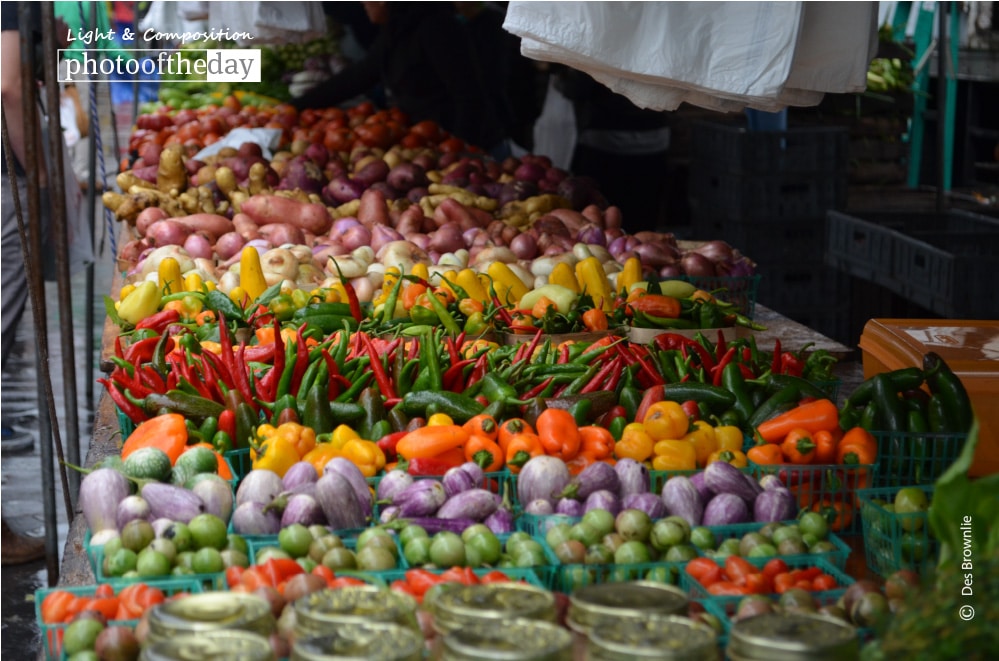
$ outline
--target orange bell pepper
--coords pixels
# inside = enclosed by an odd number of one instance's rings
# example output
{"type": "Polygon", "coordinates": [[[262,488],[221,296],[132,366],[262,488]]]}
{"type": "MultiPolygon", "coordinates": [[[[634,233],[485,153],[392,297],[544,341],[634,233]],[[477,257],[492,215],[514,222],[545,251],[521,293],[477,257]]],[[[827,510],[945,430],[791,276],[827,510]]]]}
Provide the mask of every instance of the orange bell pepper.
{"type": "Polygon", "coordinates": [[[581,441],[577,425],[573,416],[569,411],[560,409],[550,408],[543,411],[538,417],[536,424],[537,434],[547,454],[557,457],[565,461],[569,461],[579,453],[581,441]]]}
{"type": "Polygon", "coordinates": [[[811,464],[816,454],[816,445],[811,436],[810,432],[802,428],[794,428],[786,436],[780,446],[782,452],[784,457],[789,463],[796,464],[811,464]]]}

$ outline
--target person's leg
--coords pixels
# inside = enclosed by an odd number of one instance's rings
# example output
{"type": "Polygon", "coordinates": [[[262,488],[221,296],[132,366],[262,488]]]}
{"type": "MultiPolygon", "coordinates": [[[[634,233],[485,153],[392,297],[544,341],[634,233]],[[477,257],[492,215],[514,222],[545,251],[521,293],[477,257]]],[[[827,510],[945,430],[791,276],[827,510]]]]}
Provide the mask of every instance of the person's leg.
{"type": "Polygon", "coordinates": [[[11,529],[5,520],[0,519],[0,526],[2,526],[2,535],[0,535],[0,562],[4,565],[12,565],[23,564],[45,558],[45,543],[44,539],[19,534],[11,529]]]}

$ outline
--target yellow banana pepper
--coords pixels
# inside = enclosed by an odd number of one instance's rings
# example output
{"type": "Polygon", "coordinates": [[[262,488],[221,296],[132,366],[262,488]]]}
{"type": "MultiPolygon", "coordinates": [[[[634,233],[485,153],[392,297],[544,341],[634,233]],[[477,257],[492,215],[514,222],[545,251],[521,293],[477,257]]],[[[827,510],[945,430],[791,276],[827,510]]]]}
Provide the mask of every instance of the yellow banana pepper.
{"type": "Polygon", "coordinates": [[[488,269],[488,273],[491,278],[499,300],[503,303],[511,306],[516,305],[529,290],[522,280],[504,262],[493,262],[488,269]]]}
{"type": "Polygon", "coordinates": [[[691,441],[682,439],[670,439],[657,442],[654,447],[653,470],[674,471],[680,470],[687,471],[696,470],[697,466],[695,445],[691,441]]]}
{"type": "Polygon", "coordinates": [[[240,285],[244,290],[251,300],[255,300],[268,286],[264,277],[260,260],[260,256],[256,249],[248,246],[243,248],[240,259],[240,285]]]}
{"type": "Polygon", "coordinates": [[[458,286],[464,289],[469,298],[486,304],[489,300],[488,290],[484,288],[477,275],[472,269],[466,268],[458,272],[455,281],[458,286]]]}
{"type": "Polygon", "coordinates": [[[590,256],[576,264],[575,271],[580,288],[592,298],[595,306],[600,307],[606,311],[612,309],[613,303],[610,290],[610,285],[602,265],[597,257],[590,256]]]}
{"type": "Polygon", "coordinates": [[[161,297],[157,283],[147,280],[136,286],[121,302],[117,311],[119,317],[128,323],[135,324],[152,315],[158,311],[161,297]]]}
{"type": "Polygon", "coordinates": [[[386,461],[384,453],[374,442],[360,439],[350,439],[343,447],[341,455],[356,465],[365,477],[374,477],[384,466],[386,461]]]}
{"type": "Polygon", "coordinates": [[[560,285],[569,289],[578,295],[580,292],[580,287],[572,268],[567,262],[560,262],[554,268],[550,274],[548,280],[548,284],[560,285]]]}
{"type": "Polygon", "coordinates": [[[160,261],[158,268],[158,282],[160,290],[164,295],[178,293],[184,290],[184,285],[179,263],[174,257],[166,257],[160,261]]]}
{"type": "Polygon", "coordinates": [[[421,262],[417,262],[412,268],[411,275],[422,279],[429,282],[429,271],[427,265],[421,262]]]}
{"type": "Polygon", "coordinates": [[[204,285],[204,282],[199,273],[191,271],[183,278],[185,291],[194,292],[201,292],[204,285]]]}
{"type": "Polygon", "coordinates": [[[618,274],[616,291],[624,291],[624,296],[627,296],[632,284],[642,281],[642,269],[640,260],[636,257],[629,257],[625,262],[623,266],[622,271],[618,274]]]}

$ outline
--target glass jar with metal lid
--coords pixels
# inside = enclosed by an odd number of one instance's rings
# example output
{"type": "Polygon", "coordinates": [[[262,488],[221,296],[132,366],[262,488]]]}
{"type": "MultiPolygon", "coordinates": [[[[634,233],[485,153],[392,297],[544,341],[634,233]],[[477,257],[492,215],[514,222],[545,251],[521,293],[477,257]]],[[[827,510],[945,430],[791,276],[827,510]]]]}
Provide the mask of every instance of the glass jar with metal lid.
{"type": "Polygon", "coordinates": [[[207,659],[214,661],[278,661],[267,638],[259,634],[242,630],[219,629],[179,635],[145,645],[139,657],[140,661],[203,661],[207,659]]]}
{"type": "Polygon", "coordinates": [[[338,627],[349,624],[364,624],[374,622],[396,624],[420,632],[416,615],[417,603],[411,596],[398,592],[386,590],[373,586],[352,586],[334,590],[321,590],[299,598],[294,604],[296,638],[327,635],[333,633],[338,627]]]}
{"type": "Polygon", "coordinates": [[[438,594],[429,606],[434,618],[434,629],[438,634],[446,635],[453,631],[479,623],[492,624],[518,618],[549,622],[556,622],[556,605],[553,593],[541,588],[522,583],[511,582],[463,586],[459,585],[449,586],[438,594]]]}
{"type": "Polygon", "coordinates": [[[275,631],[276,622],[268,602],[261,597],[245,593],[210,592],[193,594],[157,605],[149,613],[149,631],[148,640],[152,643],[168,640],[184,634],[193,634],[216,630],[240,630],[252,632],[267,638],[275,631]]]}
{"type": "Polygon", "coordinates": [[[573,658],[571,633],[553,623],[523,619],[512,619],[501,623],[493,622],[470,624],[454,630],[442,638],[438,659],[442,661],[569,661],[573,658]]]}
{"type": "Polygon", "coordinates": [[[730,630],[727,654],[734,661],[844,661],[857,658],[859,651],[858,637],[853,627],[832,617],[801,613],[764,614],[744,619],[735,623],[730,630]]]}
{"type": "Polygon", "coordinates": [[[588,585],[577,589],[570,596],[567,623],[570,628],[579,633],[586,635],[591,628],[605,621],[619,622],[625,620],[644,619],[651,615],[672,615],[685,614],[688,607],[688,598],[684,592],[675,586],[646,581],[588,585]]]}
{"type": "Polygon", "coordinates": [[[715,661],[720,657],[717,633],[708,626],[683,616],[675,615],[652,615],[639,619],[605,619],[590,628],[587,652],[589,661],[715,661]]]}
{"type": "Polygon", "coordinates": [[[379,623],[340,624],[333,630],[323,635],[297,638],[293,644],[290,661],[326,661],[332,659],[351,661],[419,661],[423,658],[424,648],[424,641],[421,635],[409,628],[395,624],[379,623]]]}

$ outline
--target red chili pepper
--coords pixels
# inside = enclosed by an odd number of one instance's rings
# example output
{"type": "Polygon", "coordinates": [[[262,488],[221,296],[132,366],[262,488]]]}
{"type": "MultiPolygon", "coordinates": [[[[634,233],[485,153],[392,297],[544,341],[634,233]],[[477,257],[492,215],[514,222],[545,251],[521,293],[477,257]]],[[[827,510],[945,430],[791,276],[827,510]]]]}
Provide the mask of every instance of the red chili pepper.
{"type": "Polygon", "coordinates": [[[716,356],[720,358],[727,353],[727,345],[724,334],[724,330],[719,328],[717,331],[717,340],[716,344],[715,349],[716,356]]]}
{"type": "Polygon", "coordinates": [[[492,301],[497,309],[497,313],[505,325],[512,326],[513,324],[513,319],[511,314],[501,302],[496,295],[492,295],[492,301]]]}
{"type": "Polygon", "coordinates": [[[636,411],[635,422],[642,422],[649,408],[655,403],[665,399],[665,385],[657,385],[649,388],[644,391],[643,396],[636,411]]]}
{"type": "Polygon", "coordinates": [[[171,370],[167,375],[166,384],[167,390],[171,390],[177,388],[179,378],[177,372],[171,370]]]}
{"type": "Polygon", "coordinates": [[[119,358],[124,359],[124,354],[120,335],[116,335],[114,343],[114,350],[115,356],[119,358]]]}
{"type": "Polygon", "coordinates": [[[382,395],[388,399],[397,397],[394,387],[385,370],[380,357],[373,347],[371,340],[366,333],[357,333],[364,345],[366,351],[370,358],[370,364],[380,391],[382,395]]]}
{"type": "Polygon", "coordinates": [[[445,390],[458,392],[466,388],[464,376],[463,374],[464,368],[475,363],[475,361],[470,359],[460,360],[449,367],[443,375],[442,379],[445,390]]]}
{"type": "Polygon", "coordinates": [[[537,397],[554,381],[554,377],[549,377],[530,390],[523,394],[522,399],[526,400],[537,397]]]}
{"type": "Polygon", "coordinates": [[[284,343],[283,339],[281,335],[280,323],[275,317],[274,322],[274,362],[272,367],[258,382],[257,387],[260,394],[260,398],[264,401],[271,402],[275,401],[277,384],[284,370],[286,361],[284,343]]]}
{"type": "Polygon", "coordinates": [[[136,365],[136,374],[140,383],[153,391],[160,393],[166,392],[166,386],[164,378],[150,365],[140,367],[136,365]]]}
{"type": "Polygon", "coordinates": [[[781,343],[779,337],[775,339],[775,343],[771,366],[771,372],[774,374],[780,374],[781,362],[780,355],[781,357],[781,343]]]}
{"type": "Polygon", "coordinates": [[[534,333],[538,331],[537,327],[527,325],[510,323],[508,326],[509,330],[518,331],[522,331],[526,333],[534,333]]]}
{"type": "Polygon", "coordinates": [[[216,380],[231,389],[233,386],[233,378],[224,360],[220,357],[209,351],[204,351],[201,355],[204,360],[208,365],[216,380]]]}
{"type": "Polygon", "coordinates": [[[126,398],[122,392],[108,379],[102,378],[96,381],[105,387],[109,396],[116,405],[133,423],[137,424],[148,419],[146,412],[126,398]]]}
{"type": "Polygon", "coordinates": [[[742,375],[744,379],[750,380],[755,379],[757,375],[754,373],[750,367],[743,363],[739,363],[739,368],[742,375]]]}
{"type": "Polygon", "coordinates": [[[580,394],[586,394],[600,390],[607,389],[602,387],[604,383],[612,374],[615,367],[622,364],[622,360],[619,356],[614,358],[603,366],[594,374],[593,378],[580,389],[580,394]]]}
{"type": "Polygon", "coordinates": [[[618,417],[626,417],[626,412],[623,406],[619,405],[614,405],[609,411],[598,418],[594,424],[608,429],[614,419],[618,417]]]}
{"type": "Polygon", "coordinates": [[[569,357],[570,353],[568,344],[563,343],[561,347],[557,362],[560,364],[564,364],[569,362],[569,357]]]}
{"type": "Polygon", "coordinates": [[[710,372],[712,376],[712,385],[718,387],[721,385],[722,373],[726,366],[734,359],[736,352],[736,347],[733,346],[728,349],[717,364],[710,369],[710,372]]]}
{"type": "Polygon", "coordinates": [[[804,366],[804,362],[794,353],[785,351],[781,355],[780,361],[781,363],[781,369],[780,373],[798,377],[802,377],[804,366]]]}
{"type": "Polygon", "coordinates": [[[420,350],[420,343],[419,339],[413,339],[410,343],[406,358],[408,360],[406,361],[415,359],[419,356],[420,350]]]}
{"type": "Polygon", "coordinates": [[[236,438],[236,428],[235,413],[230,409],[225,409],[218,415],[218,430],[223,431],[232,439],[236,438]]]}
{"type": "Polygon", "coordinates": [[[400,439],[410,432],[404,431],[400,431],[389,434],[383,437],[376,443],[385,455],[387,462],[397,461],[397,456],[396,447],[400,439]]]}
{"type": "Polygon", "coordinates": [[[176,323],[181,319],[178,310],[171,308],[156,313],[143,319],[136,324],[135,329],[152,329],[161,335],[169,325],[176,323]]]}
{"type": "Polygon", "coordinates": [[[335,360],[326,348],[321,349],[321,356],[326,363],[330,374],[330,379],[328,385],[328,400],[333,402],[340,393],[339,388],[346,379],[339,374],[339,368],[335,360]]]}
{"type": "Polygon", "coordinates": [[[741,355],[743,363],[752,363],[752,352],[749,346],[743,347],[741,355]]]}
{"type": "Polygon", "coordinates": [[[445,346],[448,353],[450,364],[453,366],[462,360],[454,338],[448,335],[444,339],[445,346]]]}
{"type": "Polygon", "coordinates": [[[607,380],[603,389],[611,392],[615,392],[625,369],[623,361],[618,359],[616,364],[607,380]]]}
{"type": "Polygon", "coordinates": [[[268,343],[261,345],[252,345],[254,346],[245,345],[244,359],[244,363],[249,362],[265,363],[270,362],[275,358],[276,352],[276,343],[268,343]]]}
{"type": "Polygon", "coordinates": [[[220,401],[223,399],[223,394],[218,382],[217,374],[209,361],[206,357],[206,351],[199,355],[199,360],[201,367],[201,371],[206,385],[213,394],[212,399],[216,399],[215,395],[217,395],[217,400],[220,401]]]}
{"type": "Polygon", "coordinates": [[[148,362],[152,359],[156,345],[160,342],[160,337],[150,337],[131,344],[125,351],[123,359],[134,365],[148,362]]]}
{"type": "Polygon", "coordinates": [[[253,395],[249,380],[249,366],[246,357],[246,342],[241,342],[236,355],[235,364],[235,386],[242,396],[248,405],[252,407],[255,413],[259,413],[259,407],[253,395]]]}
{"type": "Polygon", "coordinates": [[[427,458],[416,458],[409,460],[406,469],[409,474],[415,476],[443,476],[448,470],[464,463],[464,456],[460,449],[451,456],[438,455],[437,457],[427,458]]]}
{"type": "Polygon", "coordinates": [[[488,366],[487,357],[486,353],[482,353],[476,361],[475,364],[466,384],[466,387],[469,387],[483,378],[484,375],[488,366]]]}
{"type": "Polygon", "coordinates": [[[297,342],[296,361],[293,370],[289,392],[297,396],[302,379],[309,363],[309,352],[306,346],[306,341],[302,334],[302,327],[297,328],[297,342]]]}
{"type": "Polygon", "coordinates": [[[359,324],[363,321],[364,317],[356,291],[352,283],[341,275],[341,282],[346,293],[351,314],[355,321],[359,324]]]}
{"type": "Polygon", "coordinates": [[[704,369],[710,371],[716,364],[714,359],[709,352],[705,348],[695,341],[691,341],[683,346],[689,346],[698,356],[704,369]]]}

